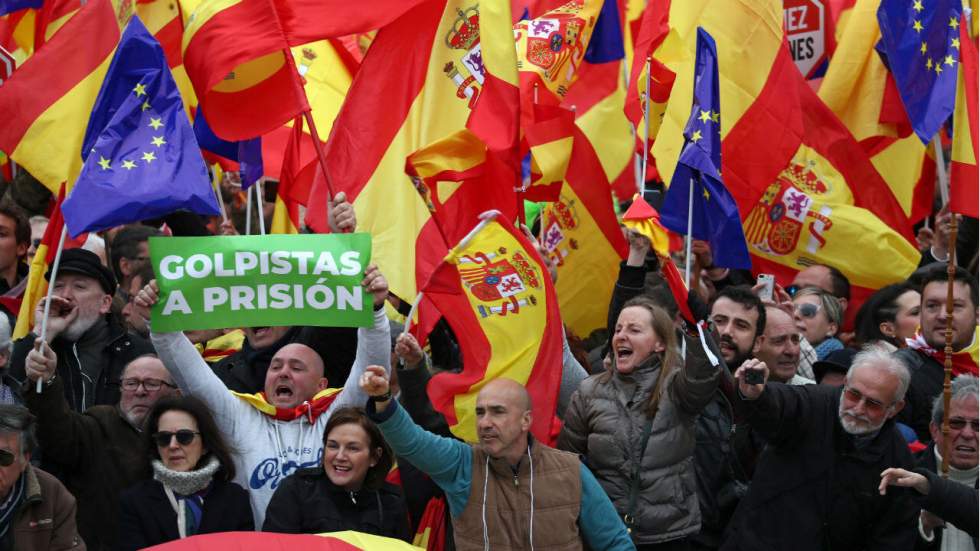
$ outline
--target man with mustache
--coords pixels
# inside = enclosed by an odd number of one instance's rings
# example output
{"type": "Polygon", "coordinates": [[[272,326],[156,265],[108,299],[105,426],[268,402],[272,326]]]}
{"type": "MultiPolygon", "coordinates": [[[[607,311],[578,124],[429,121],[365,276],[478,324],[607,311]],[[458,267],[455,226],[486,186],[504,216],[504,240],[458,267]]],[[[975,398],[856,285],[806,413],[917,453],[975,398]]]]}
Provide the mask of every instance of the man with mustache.
{"type": "Polygon", "coordinates": [[[942,393],[944,377],[945,343],[946,326],[951,325],[953,330],[953,376],[965,373],[978,374],[978,367],[976,362],[978,305],[978,289],[976,279],[965,269],[956,267],[953,288],[953,313],[951,318],[946,312],[948,277],[945,265],[935,265],[926,271],[921,290],[920,323],[921,328],[912,339],[907,339],[908,348],[902,349],[894,353],[909,367],[912,379],[906,400],[908,405],[898,420],[914,429],[920,441],[927,442],[932,439],[929,429],[931,408],[934,398],[942,393]]]}
{"type": "Polygon", "coordinates": [[[910,379],[906,367],[887,353],[869,349],[856,355],[842,389],[823,385],[750,384],[746,379],[750,371],[761,372],[764,381],[769,377],[769,368],[757,359],[746,362],[735,372],[740,398],[738,405],[750,424],[763,435],[768,444],[759,461],[750,490],[741,501],[730,524],[722,551],[784,549],[791,541],[796,551],[820,550],[911,549],[914,544],[917,508],[908,489],[891,490],[884,496],[876,491],[881,471],[893,466],[909,469],[913,463],[904,438],[895,427],[894,417],[904,406],[903,398],[910,379]]]}

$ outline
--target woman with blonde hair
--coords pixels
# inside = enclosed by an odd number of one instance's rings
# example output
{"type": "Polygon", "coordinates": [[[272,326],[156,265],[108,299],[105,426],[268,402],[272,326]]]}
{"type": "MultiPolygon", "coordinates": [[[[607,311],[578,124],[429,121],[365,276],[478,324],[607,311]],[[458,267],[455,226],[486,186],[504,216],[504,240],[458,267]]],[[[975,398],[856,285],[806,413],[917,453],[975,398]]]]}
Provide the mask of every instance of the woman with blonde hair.
{"type": "Polygon", "coordinates": [[[586,379],[573,396],[566,413],[557,447],[582,455],[624,520],[638,549],[687,549],[687,537],[699,531],[700,519],[693,462],[696,417],[709,401],[718,383],[718,361],[711,362],[698,337],[686,339],[686,359],[682,359],[677,330],[668,314],[648,297],[640,296],[627,301],[619,315],[612,340],[613,369],[586,379]]]}

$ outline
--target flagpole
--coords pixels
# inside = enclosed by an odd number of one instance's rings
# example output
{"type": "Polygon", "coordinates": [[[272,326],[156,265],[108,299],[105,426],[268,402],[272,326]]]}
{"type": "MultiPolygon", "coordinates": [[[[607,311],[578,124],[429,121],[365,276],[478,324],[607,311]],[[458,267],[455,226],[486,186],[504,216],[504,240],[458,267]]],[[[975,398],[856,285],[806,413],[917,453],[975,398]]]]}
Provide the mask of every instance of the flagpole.
{"type": "MultiPolygon", "coordinates": [[[[946,324],[945,332],[943,396],[944,409],[941,430],[943,437],[941,469],[941,476],[948,479],[951,444],[949,420],[950,414],[953,345],[953,329],[951,321],[946,324]]],[[[950,228],[947,255],[947,283],[946,312],[947,321],[953,319],[954,297],[954,286],[956,271],[956,244],[958,228],[957,214],[950,211],[950,228]]],[[[935,147],[937,172],[939,177],[944,206],[949,206],[950,189],[945,163],[938,132],[933,141],[935,147]]]]}
{"type": "Polygon", "coordinates": [[[949,185],[947,171],[939,133],[938,132],[932,141],[934,149],[935,161],[937,172],[938,186],[940,190],[941,200],[942,205],[945,206],[949,203],[949,185]]]}
{"type": "Polygon", "coordinates": [[[423,293],[420,291],[417,295],[411,307],[406,319],[404,326],[403,334],[409,333],[411,327],[412,321],[417,311],[419,305],[423,297],[423,293]]]}
{"type": "MultiPolygon", "coordinates": [[[[63,225],[56,252],[51,269],[41,324],[40,341],[44,344],[47,334],[47,328],[51,301],[54,287],[67,233],[67,226],[63,225]]],[[[43,388],[43,380],[39,377],[36,382],[36,393],[41,395],[43,388]]]]}
{"type": "Polygon", "coordinates": [[[691,177],[689,188],[687,223],[686,248],[685,261],[685,282],[690,289],[691,285],[692,257],[692,239],[691,232],[693,221],[693,208],[694,184],[694,179],[691,177]]]}
{"type": "Polygon", "coordinates": [[[245,231],[245,235],[250,235],[251,229],[252,205],[252,188],[255,186],[252,186],[246,189],[246,208],[245,231]]]}
{"type": "Polygon", "coordinates": [[[649,151],[648,150],[649,144],[650,122],[650,100],[649,95],[651,83],[651,72],[652,58],[647,56],[646,65],[646,89],[644,93],[644,139],[642,147],[641,174],[641,181],[639,187],[642,196],[645,195],[646,188],[649,151]]]}
{"type": "Polygon", "coordinates": [[[254,183],[255,193],[256,200],[255,198],[259,229],[260,235],[265,235],[266,233],[264,218],[264,195],[263,193],[261,179],[260,179],[254,183]]]}

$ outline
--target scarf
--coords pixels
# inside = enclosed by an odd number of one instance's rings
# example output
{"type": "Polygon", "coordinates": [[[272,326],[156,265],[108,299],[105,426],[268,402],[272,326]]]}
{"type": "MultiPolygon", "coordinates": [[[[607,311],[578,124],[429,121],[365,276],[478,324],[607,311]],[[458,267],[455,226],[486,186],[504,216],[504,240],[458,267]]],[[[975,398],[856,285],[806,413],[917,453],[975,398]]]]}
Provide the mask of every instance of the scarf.
{"type": "Polygon", "coordinates": [[[14,484],[5,500],[0,505],[0,539],[4,538],[8,531],[15,512],[22,501],[24,497],[27,474],[25,470],[14,484]]]}
{"type": "Polygon", "coordinates": [[[152,466],[154,473],[153,478],[177,494],[187,496],[200,491],[209,485],[215,473],[220,467],[220,463],[215,455],[211,455],[206,464],[197,470],[183,472],[169,469],[159,460],[152,460],[152,466]]]}
{"type": "Polygon", "coordinates": [[[815,346],[814,349],[817,355],[817,360],[820,361],[824,360],[831,352],[843,349],[844,347],[843,343],[838,339],[834,337],[830,337],[825,339],[815,346]]]}
{"type": "MultiPolygon", "coordinates": [[[[954,377],[964,374],[978,375],[978,354],[980,354],[980,341],[977,337],[977,332],[980,332],[980,326],[975,331],[971,344],[959,351],[954,352],[952,360],[952,373],[954,377]]],[[[945,351],[934,349],[927,344],[922,335],[920,328],[912,339],[906,339],[906,343],[909,348],[932,358],[941,364],[945,365],[945,351]]]]}
{"type": "Polygon", "coordinates": [[[267,400],[264,392],[249,394],[234,392],[232,394],[266,415],[282,421],[291,421],[306,416],[311,424],[324,412],[328,409],[339,395],[342,389],[338,388],[328,388],[317,393],[312,399],[292,408],[280,408],[272,405],[267,400]]]}

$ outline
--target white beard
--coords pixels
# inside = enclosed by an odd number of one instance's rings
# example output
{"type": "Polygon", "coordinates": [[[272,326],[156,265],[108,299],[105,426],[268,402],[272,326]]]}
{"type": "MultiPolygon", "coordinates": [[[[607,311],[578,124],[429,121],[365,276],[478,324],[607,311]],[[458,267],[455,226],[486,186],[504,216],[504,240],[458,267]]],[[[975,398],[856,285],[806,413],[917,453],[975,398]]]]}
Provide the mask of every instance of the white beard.
{"type": "Polygon", "coordinates": [[[79,316],[64,330],[63,334],[64,338],[71,342],[77,342],[85,332],[89,330],[98,320],[102,315],[96,312],[90,317],[83,317],[83,313],[79,312],[79,316]]]}

